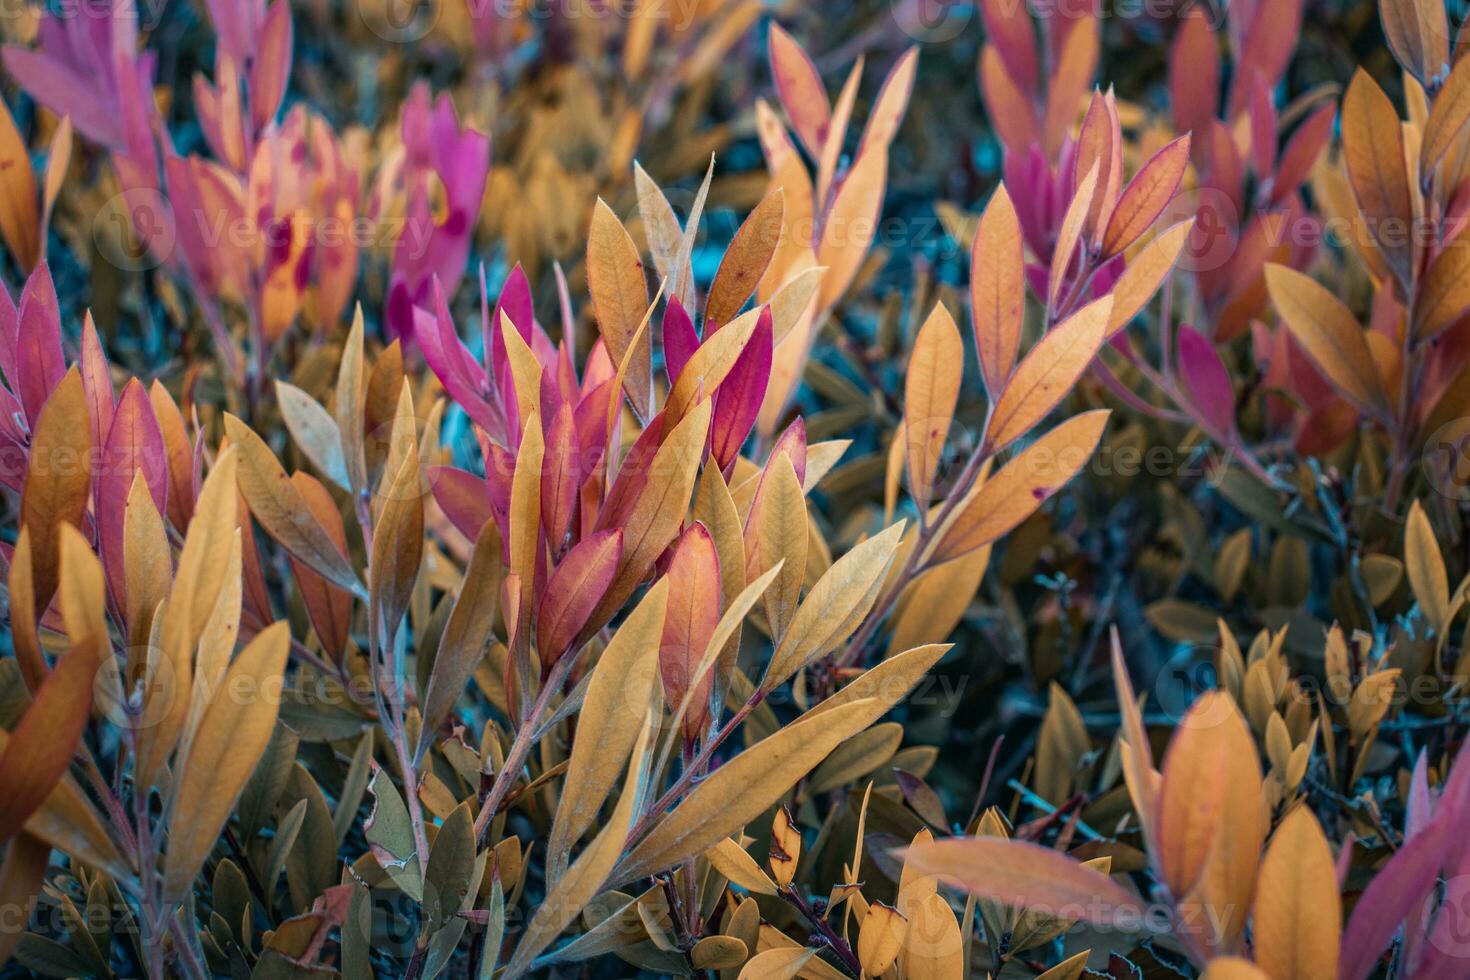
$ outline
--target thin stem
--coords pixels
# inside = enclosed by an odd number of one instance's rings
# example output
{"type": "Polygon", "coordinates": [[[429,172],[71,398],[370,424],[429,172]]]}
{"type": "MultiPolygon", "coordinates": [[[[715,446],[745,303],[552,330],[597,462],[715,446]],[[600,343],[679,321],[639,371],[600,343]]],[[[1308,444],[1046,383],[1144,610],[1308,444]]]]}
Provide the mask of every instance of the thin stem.
{"type": "Polygon", "coordinates": [[[170,914],[168,930],[173,939],[182,970],[187,977],[206,978],[211,975],[202,958],[201,952],[195,945],[197,937],[190,937],[184,928],[177,915],[170,914]]]}
{"type": "Polygon", "coordinates": [[[818,914],[811,904],[804,899],[795,887],[788,885],[782,891],[782,895],[799,910],[805,919],[822,938],[825,943],[852,973],[859,977],[863,976],[863,967],[847,941],[837,934],[825,916],[818,914]]]}
{"type": "Polygon", "coordinates": [[[650,829],[651,823],[664,813],[692,784],[706,769],[714,753],[723,742],[749,715],[762,701],[757,694],[739,708],[719,731],[709,739],[671,787],[662,794],[635,823],[628,836],[629,843],[637,840],[650,829]]]}
{"type": "Polygon", "coordinates": [[[489,825],[517,777],[535,740],[534,735],[540,718],[545,712],[554,693],[560,689],[577,657],[575,654],[567,654],[557,661],[540,690],[529,714],[523,721],[505,761],[481,807],[475,822],[476,841],[482,844],[489,825]]]}

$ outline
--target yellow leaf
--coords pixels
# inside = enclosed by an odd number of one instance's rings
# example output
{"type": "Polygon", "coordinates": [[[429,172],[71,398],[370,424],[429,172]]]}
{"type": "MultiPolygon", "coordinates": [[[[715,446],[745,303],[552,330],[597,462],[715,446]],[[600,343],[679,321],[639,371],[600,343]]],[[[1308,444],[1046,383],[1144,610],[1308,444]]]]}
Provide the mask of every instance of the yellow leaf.
{"type": "Polygon", "coordinates": [[[520,326],[511,322],[509,316],[502,311],[498,324],[492,326],[501,332],[513,382],[518,418],[524,421],[540,411],[542,366],[520,332],[520,326]]]}
{"type": "Polygon", "coordinates": [[[351,490],[356,494],[362,493],[367,486],[364,431],[364,416],[365,396],[363,367],[364,363],[363,342],[364,326],[362,309],[359,303],[355,309],[353,322],[343,349],[335,391],[335,414],[342,441],[344,463],[351,490]]]}
{"type": "Polygon", "coordinates": [[[910,980],[960,980],[964,975],[964,953],[960,930],[954,914],[943,896],[935,894],[915,906],[910,912],[908,924],[903,937],[902,964],[903,975],[910,980]]]}
{"type": "MultiPolygon", "coordinates": [[[[634,819],[648,764],[648,750],[658,711],[656,704],[643,719],[628,765],[623,789],[611,816],[594,839],[537,906],[503,975],[508,980],[524,975],[535,959],[566,927],[603,888],[614,868],[634,819]]],[[[656,680],[650,680],[650,687],[656,686],[656,680]]]]}
{"type": "Polygon", "coordinates": [[[144,707],[146,717],[155,723],[138,728],[137,780],[141,785],[150,786],[179,739],[193,686],[193,648],[213,611],[222,588],[239,586],[225,581],[229,570],[219,556],[228,555],[238,528],[238,447],[231,445],[220,454],[201,489],[185,538],[161,623],[155,626],[160,648],[157,662],[149,664],[144,707]]]}
{"type": "Polygon", "coordinates": [[[1064,215],[1058,232],[1050,266],[1047,291],[1047,311],[1053,312],[1060,297],[1061,288],[1077,251],[1077,247],[1087,220],[1099,179],[1099,162],[1095,161],[1078,185],[1064,215]]]}
{"type": "Polygon", "coordinates": [[[1415,500],[1410,508],[1405,533],[1405,565],[1412,590],[1430,624],[1442,640],[1452,615],[1448,579],[1439,545],[1432,527],[1419,501],[1415,500]]]}
{"type": "Polygon", "coordinates": [[[274,730],[281,696],[280,683],[290,645],[288,624],[282,620],[264,630],[239,654],[203,715],[193,743],[180,766],[171,812],[180,818],[171,821],[164,868],[163,895],[170,902],[184,899],[224,828],[245,785],[265,749],[274,730]]]}
{"type": "Polygon", "coordinates": [[[897,909],[882,902],[872,902],[862,920],[857,945],[857,954],[865,972],[876,977],[886,972],[894,963],[902,950],[907,921],[897,909]]]}
{"type": "Polygon", "coordinates": [[[21,502],[20,525],[30,530],[35,616],[41,616],[55,593],[59,571],[59,529],[63,524],[80,525],[87,507],[92,480],[92,439],[90,435],[90,410],[79,371],[74,365],[44,402],[32,434],[21,502]]]}
{"type": "Polygon", "coordinates": [[[763,598],[772,637],[779,643],[798,607],[807,563],[808,523],[805,499],[789,455],[783,452],[772,459],[752,506],[746,533],[747,579],[753,580],[780,562],[782,570],[763,598]]]}
{"type": "Polygon", "coordinates": [[[1091,950],[1084,950],[1053,967],[1038,976],[1036,980],[1080,980],[1087,965],[1091,950]]]}
{"type": "Polygon", "coordinates": [[[1308,808],[1300,805],[1285,817],[1273,836],[1261,865],[1253,905],[1252,941],[1256,961],[1269,976],[1283,980],[1307,980],[1336,976],[1342,917],[1335,867],[1329,844],[1318,823],[1308,808]]]}
{"type": "Polygon", "coordinates": [[[720,840],[734,834],[772,806],[836,746],[869,726],[906,692],[888,690],[882,700],[871,698],[847,703],[815,717],[810,713],[783,727],[725,763],[697,785],[687,797],[655,825],[618,866],[612,877],[614,885],[648,876],[708,850],[720,840]]]}
{"type": "Polygon", "coordinates": [[[541,537],[540,487],[544,454],[544,437],[539,413],[532,413],[525,421],[512,479],[510,510],[509,571],[518,578],[521,588],[521,599],[524,611],[532,608],[536,578],[535,574],[541,537]]]}
{"type": "Polygon", "coordinates": [[[1143,828],[1146,840],[1154,841],[1156,829],[1156,812],[1160,775],[1154,767],[1152,753],[1136,695],[1128,674],[1116,627],[1111,634],[1111,663],[1114,676],[1116,696],[1122,716],[1120,736],[1123,748],[1121,755],[1126,784],[1135,809],[1143,828]]]}
{"type": "Polygon", "coordinates": [[[931,644],[911,649],[887,659],[865,672],[809,711],[805,717],[814,717],[861,699],[893,696],[894,692],[907,692],[952,648],[953,644],[931,644]]]}
{"type": "Polygon", "coordinates": [[[691,406],[699,399],[711,395],[729,373],[753,336],[759,321],[759,312],[753,309],[723,325],[701,343],[681,370],[665,404],[664,424],[671,427],[681,420],[691,406]]]}
{"type": "Polygon", "coordinates": [[[777,895],[777,886],[749,854],[737,841],[731,838],[725,838],[704,854],[712,867],[731,882],[755,894],[777,895]]]}
{"type": "Polygon", "coordinates": [[[374,529],[369,567],[369,589],[372,618],[371,626],[383,650],[389,646],[410,603],[422,559],[424,546],[424,519],[420,469],[416,446],[410,441],[389,485],[385,471],[385,482],[389,487],[374,529]]]}
{"type": "Polygon", "coordinates": [[[901,538],[903,522],[898,523],[858,545],[833,564],[810,591],[773,653],[760,687],[761,692],[769,693],[807,664],[833,650],[855,631],[876,600],[901,538]]]}
{"type": "Polygon", "coordinates": [[[668,595],[668,579],[660,579],[618,629],[594,668],[578,719],[569,766],[547,846],[549,877],[554,883],[565,868],[570,849],[595,822],[638,736],[638,727],[654,703],[659,691],[658,654],[668,595]]]}
{"type": "Polygon", "coordinates": [[[227,413],[225,417],[225,429],[231,444],[239,450],[239,487],[252,514],[272,537],[297,558],[334,584],[363,597],[365,593],[350,563],[327,533],[316,521],[310,509],[265,442],[239,418],[227,413]]]}
{"type": "Polygon", "coordinates": [[[748,961],[740,971],[736,980],[789,980],[800,975],[802,970],[816,956],[816,950],[797,946],[770,949],[757,954],[748,961]]]}
{"type": "Polygon", "coordinates": [[[693,511],[693,519],[704,524],[714,542],[720,565],[723,599],[727,607],[746,586],[743,529],[740,516],[725,480],[717,467],[709,466],[702,471],[693,511]]]}
{"type": "MultiPolygon", "coordinates": [[[[634,161],[634,174],[639,210],[645,236],[659,277],[670,282],[681,279],[678,263],[683,239],[683,230],[665,194],[639,163],[634,161]]],[[[672,293],[688,310],[692,308],[693,300],[689,290],[672,293]]],[[[686,275],[682,281],[691,283],[686,275]]]]}

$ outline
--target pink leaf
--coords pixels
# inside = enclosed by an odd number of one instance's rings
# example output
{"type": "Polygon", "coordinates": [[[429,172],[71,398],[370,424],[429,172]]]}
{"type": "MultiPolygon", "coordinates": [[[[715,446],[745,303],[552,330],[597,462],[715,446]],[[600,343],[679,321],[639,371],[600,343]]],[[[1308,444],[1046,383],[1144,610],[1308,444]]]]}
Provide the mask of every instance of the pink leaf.
{"type": "Polygon", "coordinates": [[[1179,370],[1192,401],[1214,433],[1222,435],[1232,432],[1234,425],[1234,389],[1227,371],[1214,345],[1191,326],[1184,324],[1179,328],[1178,345],[1179,370]]]}
{"type": "Polygon", "coordinates": [[[713,408],[711,451],[717,466],[724,472],[733,463],[757,419],[770,379],[773,354],[773,314],[767,306],[760,314],[755,331],[716,392],[713,408]]]}
{"type": "Polygon", "coordinates": [[[555,412],[547,429],[543,462],[543,473],[540,485],[542,519],[553,553],[559,555],[571,532],[581,480],[573,406],[563,403],[555,412]]]}
{"type": "Polygon", "coordinates": [[[831,117],[831,109],[825,89],[817,69],[804,49],[780,26],[773,23],[770,29],[768,48],[773,76],[779,97],[799,138],[813,157],[820,157],[826,139],[831,117]]]}
{"type": "Polygon", "coordinates": [[[700,344],[700,340],[691,318],[677,297],[671,297],[666,305],[663,321],[663,345],[666,371],[671,387],[676,381],[683,368],[700,344]]]}
{"type": "Polygon", "coordinates": [[[486,487],[486,481],[464,470],[448,466],[433,466],[428,469],[428,478],[435,500],[453,525],[471,541],[476,540],[485,523],[492,518],[490,497],[486,487]]]}
{"type": "Polygon", "coordinates": [[[569,552],[549,578],[537,611],[537,643],[543,665],[549,667],[573,646],[616,574],[622,551],[622,529],[614,528],[590,535],[569,552]]]}
{"type": "Polygon", "coordinates": [[[59,304],[48,266],[42,262],[31,274],[24,288],[19,308],[19,332],[17,354],[17,392],[25,409],[28,422],[34,427],[44,402],[66,373],[65,357],[62,349],[59,304]]]}
{"type": "Polygon", "coordinates": [[[120,606],[124,606],[125,590],[124,538],[125,510],[135,474],[141,471],[159,514],[167,514],[168,463],[163,435],[144,385],[135,378],[125,387],[107,434],[96,476],[96,512],[101,551],[114,601],[120,606]]]}
{"type": "Polygon", "coordinates": [[[85,320],[81,348],[80,369],[85,392],[91,409],[94,444],[101,444],[109,431],[113,416],[115,400],[109,365],[92,317],[89,312],[85,320]]]}
{"type": "Polygon", "coordinates": [[[1271,186],[1271,203],[1278,203],[1293,194],[1306,178],[1330,137],[1336,117],[1336,106],[1330,103],[1321,107],[1296,128],[1281,154],[1271,186]]]}
{"type": "Polygon", "coordinates": [[[262,129],[275,119],[285,93],[292,59],[293,29],[288,0],[277,0],[271,5],[261,28],[258,48],[250,77],[252,123],[257,131],[262,129]]]}
{"type": "Polygon", "coordinates": [[[1363,980],[1371,974],[1406,916],[1436,883],[1447,846],[1458,831],[1448,820],[1436,819],[1421,833],[1405,841],[1403,845],[1375,875],[1357,902],[1344,929],[1339,964],[1338,980],[1363,980]]]}

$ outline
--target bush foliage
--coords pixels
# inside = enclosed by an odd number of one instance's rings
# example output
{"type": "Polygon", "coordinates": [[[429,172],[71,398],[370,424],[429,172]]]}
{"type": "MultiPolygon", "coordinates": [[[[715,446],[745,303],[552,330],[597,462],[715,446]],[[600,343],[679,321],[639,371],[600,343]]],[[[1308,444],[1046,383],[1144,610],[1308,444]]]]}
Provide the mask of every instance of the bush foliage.
{"type": "Polygon", "coordinates": [[[0,568],[6,588],[0,697],[0,971],[9,976],[891,978],[1447,978],[1470,973],[1470,759],[1460,760],[1470,662],[1470,492],[1470,34],[1435,0],[1234,0],[1229,4],[664,2],[88,1],[5,10],[0,122],[0,568]]]}

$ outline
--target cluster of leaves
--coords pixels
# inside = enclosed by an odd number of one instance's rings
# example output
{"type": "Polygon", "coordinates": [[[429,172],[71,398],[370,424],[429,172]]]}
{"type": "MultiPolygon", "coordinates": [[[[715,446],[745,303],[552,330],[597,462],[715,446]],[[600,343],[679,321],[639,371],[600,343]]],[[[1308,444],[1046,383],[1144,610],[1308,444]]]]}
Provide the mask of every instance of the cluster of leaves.
{"type": "Polygon", "coordinates": [[[410,31],[369,4],[347,4],[398,110],[371,130],[319,96],[334,24],[329,6],[221,0],[140,26],[140,6],[116,0],[7,20],[7,108],[0,112],[0,446],[8,655],[0,659],[0,969],[49,976],[400,976],[647,975],[947,980],[971,976],[1452,977],[1470,958],[1459,917],[1470,880],[1470,761],[1460,759],[1470,643],[1464,444],[1470,430],[1470,43],[1432,0],[1384,0],[1375,14],[1401,74],[1305,88],[1297,74],[1307,0],[1262,0],[1170,13],[1163,78],[1137,103],[1097,84],[1115,26],[1094,6],[983,0],[969,36],[997,174],[976,203],[927,194],[954,262],[913,249],[910,280],[893,289],[883,217],[905,187],[905,120],[957,96],[925,90],[926,45],[799,39],[749,0],[604,9],[456,3],[410,31]],[[190,87],[169,88],[172,25],[213,47],[190,87]],[[446,49],[462,62],[440,92],[402,78],[446,49]],[[747,212],[727,236],[714,229],[719,204],[747,212]]]}

